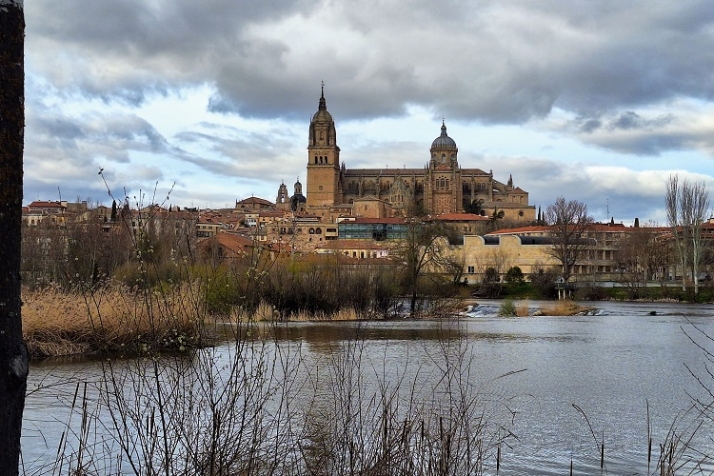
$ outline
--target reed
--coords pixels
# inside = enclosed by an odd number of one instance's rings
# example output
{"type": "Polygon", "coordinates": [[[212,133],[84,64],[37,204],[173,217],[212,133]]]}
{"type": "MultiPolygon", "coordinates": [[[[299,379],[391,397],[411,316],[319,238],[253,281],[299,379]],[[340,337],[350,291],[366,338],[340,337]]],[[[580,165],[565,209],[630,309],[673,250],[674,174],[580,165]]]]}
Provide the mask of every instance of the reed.
{"type": "Polygon", "coordinates": [[[551,305],[541,307],[539,314],[550,316],[572,316],[586,311],[589,309],[582,306],[573,301],[565,300],[558,301],[551,305]]]}
{"type": "Polygon", "coordinates": [[[522,302],[514,303],[511,299],[506,299],[501,305],[498,312],[499,316],[506,317],[528,317],[530,314],[528,302],[522,302]]]}
{"type": "Polygon", "coordinates": [[[517,317],[528,317],[530,314],[528,301],[522,301],[524,302],[520,302],[515,305],[515,312],[517,317]]]}
{"type": "Polygon", "coordinates": [[[200,341],[206,318],[196,286],[184,285],[165,290],[146,290],[130,289],[117,285],[101,288],[84,293],[63,291],[55,287],[32,291],[27,289],[23,290],[23,335],[32,358],[105,352],[144,353],[153,349],[169,349],[184,350],[195,345],[200,341]]]}

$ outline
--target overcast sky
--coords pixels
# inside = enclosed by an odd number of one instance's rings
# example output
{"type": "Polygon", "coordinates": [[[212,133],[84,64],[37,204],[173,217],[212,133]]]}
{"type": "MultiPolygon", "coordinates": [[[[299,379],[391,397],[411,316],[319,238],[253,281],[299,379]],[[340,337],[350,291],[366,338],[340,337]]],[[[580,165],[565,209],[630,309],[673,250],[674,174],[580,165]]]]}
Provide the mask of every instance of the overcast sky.
{"type": "Polygon", "coordinates": [[[117,200],[219,208],[253,195],[273,201],[283,180],[291,191],[296,178],[306,183],[308,123],[317,106],[323,80],[328,108],[336,122],[341,158],[347,167],[422,167],[428,162],[430,143],[439,135],[442,117],[458,146],[460,166],[490,171],[504,183],[512,173],[514,184],[530,192],[530,203],[545,208],[559,196],[584,202],[596,220],[616,219],[630,225],[635,217],[664,224],[663,195],[669,174],[705,182],[714,199],[714,1],[490,0],[481,1],[433,0],[242,0],[34,0],[26,3],[26,90],[25,199],[112,202],[106,186],[117,200]]]}

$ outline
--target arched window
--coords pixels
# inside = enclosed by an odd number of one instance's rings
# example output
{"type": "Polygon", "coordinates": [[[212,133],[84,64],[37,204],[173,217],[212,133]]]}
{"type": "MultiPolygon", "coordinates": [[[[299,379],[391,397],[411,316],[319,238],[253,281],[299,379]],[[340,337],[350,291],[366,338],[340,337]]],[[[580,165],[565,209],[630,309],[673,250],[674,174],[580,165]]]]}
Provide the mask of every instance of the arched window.
{"type": "Polygon", "coordinates": [[[321,234],[322,232],[321,227],[320,229],[319,227],[315,229],[315,233],[317,234],[321,234]]]}
{"type": "Polygon", "coordinates": [[[314,158],[314,163],[317,164],[318,164],[318,158],[316,155],[314,158]]]}

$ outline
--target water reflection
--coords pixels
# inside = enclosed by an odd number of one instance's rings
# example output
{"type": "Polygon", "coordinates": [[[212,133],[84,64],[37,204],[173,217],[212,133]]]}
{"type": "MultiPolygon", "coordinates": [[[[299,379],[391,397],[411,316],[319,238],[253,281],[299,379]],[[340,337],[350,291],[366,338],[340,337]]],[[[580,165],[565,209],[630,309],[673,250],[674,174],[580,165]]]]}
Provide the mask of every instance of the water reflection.
{"type": "MultiPolygon", "coordinates": [[[[227,344],[182,358],[173,357],[163,363],[184,373],[188,367],[199,371],[205,362],[230,371],[239,362],[247,377],[267,370],[257,366],[257,356],[272,364],[270,391],[283,395],[279,408],[288,400],[305,421],[305,416],[323,430],[330,420],[324,416],[336,411],[335,385],[353,385],[339,392],[361,392],[362,396],[383,395],[386,388],[400,406],[400,419],[411,412],[425,419],[442,405],[444,394],[434,391],[435,382],[442,378],[445,365],[459,364],[458,376],[478,396],[479,410],[491,420],[492,432],[511,431],[518,437],[502,447],[501,474],[566,474],[573,460],[575,475],[600,472],[600,445],[605,443],[605,467],[608,474],[648,474],[647,457],[648,434],[659,448],[675,425],[678,434],[687,435],[696,423],[705,425],[693,441],[700,450],[711,451],[710,422],[689,411],[693,397],[709,403],[711,396],[691,375],[708,376],[702,352],[682,330],[698,338],[714,334],[714,306],[596,302],[600,312],[593,316],[508,318],[496,317],[499,303],[485,303],[469,317],[452,320],[286,323],[238,327],[226,325],[222,330],[226,336],[239,335],[245,347],[227,344]],[[236,354],[249,351],[251,358],[236,361],[236,354]],[[704,334],[691,327],[694,322],[704,334]]],[[[87,400],[99,409],[98,390],[105,383],[101,360],[33,363],[23,439],[25,463],[30,474],[51,463],[71,415],[78,383],[88,384],[87,400]]],[[[117,363],[127,377],[137,370],[134,362],[117,363]]],[[[486,462],[486,474],[494,474],[493,457],[486,462]]],[[[69,426],[79,432],[75,415],[69,426]]],[[[375,429],[364,425],[366,435],[375,429]]],[[[707,463],[706,474],[714,471],[707,463]]],[[[273,437],[279,428],[271,427],[273,437]]],[[[351,427],[355,433],[363,427],[351,427]]]]}

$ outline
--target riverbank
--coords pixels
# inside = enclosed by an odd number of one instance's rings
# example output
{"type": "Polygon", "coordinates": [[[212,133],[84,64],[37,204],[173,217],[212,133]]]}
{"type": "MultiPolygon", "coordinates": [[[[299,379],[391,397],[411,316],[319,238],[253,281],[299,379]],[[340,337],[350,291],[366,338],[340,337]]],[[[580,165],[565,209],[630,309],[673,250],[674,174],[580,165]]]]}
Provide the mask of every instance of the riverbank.
{"type": "MultiPolygon", "coordinates": [[[[245,334],[244,346],[227,341],[184,358],[174,356],[135,360],[42,362],[33,363],[23,439],[27,474],[45,474],[60,456],[65,464],[78,461],[73,448],[87,448],[85,474],[124,474],[132,471],[116,467],[111,471],[100,464],[117,461],[104,443],[125,436],[133,448],[148,449],[161,458],[162,436],[142,431],[161,429],[160,425],[145,425],[151,410],[164,408],[172,428],[193,430],[170,432],[170,448],[217,448],[228,462],[250,450],[258,464],[271,461],[330,462],[353,449],[359,451],[381,448],[414,461],[447,443],[440,435],[459,435],[452,425],[464,422],[467,431],[490,425],[477,435],[483,443],[483,474],[496,474],[497,442],[505,435],[518,435],[500,447],[500,471],[504,474],[567,474],[572,460],[575,474],[659,474],[660,448],[685,440],[688,446],[671,460],[681,473],[688,474],[687,461],[703,462],[703,474],[712,472],[711,420],[689,413],[691,420],[682,420],[693,396],[706,405],[711,399],[688,369],[710,382],[701,350],[689,340],[692,336],[710,349],[709,341],[691,323],[708,335],[714,335],[713,307],[689,304],[597,302],[600,314],[583,318],[496,318],[500,300],[483,300],[479,306],[485,312],[470,319],[349,322],[298,322],[258,325],[265,335],[245,334]],[[87,381],[87,420],[68,410],[78,386],[81,395],[87,381]],[[133,411],[124,398],[133,398],[137,388],[143,390],[143,406],[124,418],[117,411],[133,411]],[[115,387],[98,395],[92,382],[107,382],[115,387]],[[600,472],[601,449],[597,443],[605,443],[605,470],[600,472]],[[66,450],[57,457],[63,432],[69,440],[66,450]],[[336,449],[345,435],[361,439],[336,449]],[[416,453],[398,453],[402,441],[405,449],[420,448],[416,453]],[[95,408],[92,402],[101,397],[118,400],[118,404],[102,400],[95,408]],[[113,429],[116,422],[132,427],[126,432],[113,429]],[[277,450],[295,448],[296,453],[275,455],[277,450]],[[648,441],[651,437],[653,451],[649,468],[648,441]],[[472,407],[473,420],[460,417],[472,407]],[[165,407],[158,405],[156,394],[165,397],[165,407]],[[700,439],[690,440],[691,430],[698,430],[700,439]],[[422,420],[428,437],[422,445],[422,420]],[[76,444],[83,434],[86,446],[76,444]]],[[[168,459],[161,460],[186,474],[185,459],[168,459]]],[[[448,447],[458,464],[470,459],[448,447]]],[[[334,460],[335,466],[318,466],[328,473],[342,463],[334,460]]],[[[532,310],[551,302],[530,301],[532,310]]],[[[192,472],[205,473],[205,464],[192,472]]],[[[233,468],[233,475],[245,468],[233,468]]]]}
{"type": "Polygon", "coordinates": [[[185,350],[198,346],[205,337],[205,316],[197,293],[187,285],[164,291],[144,291],[115,287],[97,290],[91,293],[71,293],[52,288],[35,291],[23,290],[23,334],[31,359],[72,355],[113,354],[143,354],[158,350],[185,350]]]}
{"type": "MultiPolygon", "coordinates": [[[[145,355],[158,352],[181,352],[215,343],[215,334],[212,324],[217,322],[338,321],[384,320],[385,316],[359,313],[350,307],[345,307],[332,314],[302,311],[286,316],[267,303],[261,303],[254,312],[247,314],[234,307],[228,315],[216,316],[209,312],[199,286],[185,285],[147,290],[131,289],[121,286],[110,286],[85,292],[68,292],[52,287],[36,291],[23,290],[23,334],[32,360],[50,357],[104,355],[145,355]]],[[[530,306],[531,301],[507,298],[501,301],[498,315],[519,317],[534,316],[570,316],[587,313],[594,308],[571,301],[542,301],[535,309],[530,306]]],[[[479,301],[471,298],[445,298],[436,300],[427,313],[422,313],[430,317],[447,317],[460,314],[464,307],[473,307],[479,301]]],[[[394,309],[390,315],[404,318],[404,310],[394,309]]]]}

